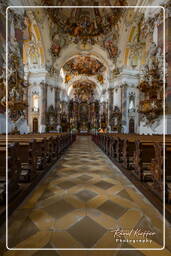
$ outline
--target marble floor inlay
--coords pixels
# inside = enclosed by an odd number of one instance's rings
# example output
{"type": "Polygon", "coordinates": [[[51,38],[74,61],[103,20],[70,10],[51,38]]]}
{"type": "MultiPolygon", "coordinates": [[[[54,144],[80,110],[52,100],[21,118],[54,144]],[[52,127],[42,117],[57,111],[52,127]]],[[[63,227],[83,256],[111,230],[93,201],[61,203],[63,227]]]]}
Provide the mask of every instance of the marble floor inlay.
{"type": "MultiPolygon", "coordinates": [[[[158,248],[162,247],[162,233],[163,223],[161,215],[152,205],[119,170],[95,144],[91,141],[91,137],[87,136],[78,136],[76,141],[57,162],[42,180],[34,190],[16,210],[9,219],[9,237],[8,246],[11,248],[26,248],[127,248],[158,248]],[[133,230],[138,229],[151,231],[155,233],[151,238],[151,242],[133,242],[137,238],[131,233],[129,238],[125,235],[121,238],[126,241],[116,241],[114,234],[114,230],[118,228],[125,230],[133,230]]],[[[142,249],[126,253],[122,250],[101,252],[95,251],[67,251],[63,250],[47,251],[40,251],[37,249],[22,254],[18,251],[7,251],[4,256],[13,255],[56,256],[75,255],[73,256],[92,255],[109,255],[113,256],[132,255],[132,256],[141,255],[152,256],[153,254],[148,251],[142,249]]],[[[167,256],[171,255],[171,230],[169,225],[166,221],[166,248],[161,251],[155,251],[154,255],[158,255],[167,256]]],[[[142,234],[138,239],[143,240],[142,234]]]]}

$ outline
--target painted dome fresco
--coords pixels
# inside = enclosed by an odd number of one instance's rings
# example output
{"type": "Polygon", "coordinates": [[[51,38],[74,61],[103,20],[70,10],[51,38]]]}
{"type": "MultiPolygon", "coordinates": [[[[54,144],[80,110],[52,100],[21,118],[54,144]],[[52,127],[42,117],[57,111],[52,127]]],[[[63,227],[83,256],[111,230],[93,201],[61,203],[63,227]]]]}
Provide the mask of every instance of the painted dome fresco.
{"type": "MultiPolygon", "coordinates": [[[[60,8],[56,9],[52,8],[48,8],[47,11],[50,17],[56,25],[59,33],[64,33],[76,38],[77,41],[79,38],[88,39],[92,41],[94,36],[95,37],[109,33],[112,27],[116,25],[122,16],[125,11],[123,8],[112,8],[111,4],[112,5],[119,6],[123,6],[127,3],[125,0],[115,1],[105,0],[107,1],[91,1],[91,6],[89,1],[67,1],[58,1],[58,5],[65,6],[84,6],[84,8],[60,8]],[[111,8],[104,8],[106,6],[111,6],[111,8]],[[87,4],[89,7],[86,8],[87,4]],[[103,8],[98,7],[103,6],[103,8]],[[93,6],[98,6],[96,7],[93,6]]],[[[55,1],[48,1],[44,0],[44,4],[55,5],[55,1]]]]}

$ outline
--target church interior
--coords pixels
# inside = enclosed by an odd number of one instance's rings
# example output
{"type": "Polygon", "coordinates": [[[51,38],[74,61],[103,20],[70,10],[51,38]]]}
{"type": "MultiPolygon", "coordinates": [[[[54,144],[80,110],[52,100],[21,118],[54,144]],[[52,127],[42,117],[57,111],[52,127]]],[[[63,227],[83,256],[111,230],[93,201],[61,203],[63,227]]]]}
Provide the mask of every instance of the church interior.
{"type": "Polygon", "coordinates": [[[151,256],[171,256],[171,77],[169,73],[171,66],[170,50],[171,46],[171,6],[169,0],[6,0],[0,0],[0,173],[0,255],[9,256],[151,256]]]}

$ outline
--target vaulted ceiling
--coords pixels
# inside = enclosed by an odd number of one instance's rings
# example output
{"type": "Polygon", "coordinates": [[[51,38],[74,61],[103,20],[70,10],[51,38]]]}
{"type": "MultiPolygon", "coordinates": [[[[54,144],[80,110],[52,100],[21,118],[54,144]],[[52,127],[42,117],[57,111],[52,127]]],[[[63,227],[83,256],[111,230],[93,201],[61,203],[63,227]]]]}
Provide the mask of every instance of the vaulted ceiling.
{"type": "MultiPolygon", "coordinates": [[[[92,8],[58,8],[59,9],[48,8],[47,11],[50,17],[58,28],[59,32],[65,33],[70,35],[74,37],[80,37],[91,38],[103,34],[107,34],[111,30],[112,26],[116,25],[121,17],[125,9],[117,8],[119,9],[113,8],[95,8],[92,6],[96,6],[100,7],[101,3],[94,0],[91,2],[92,8]]],[[[127,0],[121,0],[119,1],[115,1],[115,5],[122,6],[127,4],[127,0]]],[[[88,1],[75,1],[75,5],[84,5],[84,7],[87,5],[89,6],[88,1]]],[[[72,6],[68,1],[60,1],[61,5],[67,5],[67,3],[72,6]]],[[[111,6],[110,0],[107,0],[103,3],[106,5],[111,6]]],[[[54,5],[54,1],[45,1],[45,4],[50,4],[54,5]]]]}
{"type": "MultiPolygon", "coordinates": [[[[119,72],[119,68],[127,65],[139,66],[144,63],[143,57],[146,53],[146,45],[145,38],[143,33],[150,33],[148,27],[144,18],[146,9],[126,8],[123,6],[148,4],[147,1],[141,0],[90,0],[39,0],[45,6],[54,6],[54,8],[35,9],[33,12],[36,19],[40,25],[42,38],[44,41],[45,54],[47,59],[46,68],[49,64],[49,69],[52,75],[62,73],[63,82],[59,81],[65,89],[71,91],[71,86],[73,91],[85,92],[85,88],[82,87],[85,83],[88,89],[89,80],[97,85],[95,86],[102,94],[104,89],[109,87],[110,79],[119,72]],[[76,84],[81,84],[80,88],[75,88],[76,84]],[[112,7],[117,6],[117,8],[112,7]]],[[[153,20],[149,27],[153,25],[153,20]]]]}

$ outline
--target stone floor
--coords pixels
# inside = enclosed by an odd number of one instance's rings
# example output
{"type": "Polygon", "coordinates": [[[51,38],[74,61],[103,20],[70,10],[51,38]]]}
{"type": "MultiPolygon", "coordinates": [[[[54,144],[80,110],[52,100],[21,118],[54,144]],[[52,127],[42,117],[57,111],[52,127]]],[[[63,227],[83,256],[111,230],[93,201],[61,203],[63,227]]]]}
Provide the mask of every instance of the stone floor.
{"type": "MultiPolygon", "coordinates": [[[[158,248],[162,247],[162,216],[140,192],[130,182],[95,144],[92,142],[90,137],[79,136],[76,141],[43,179],[32,193],[14,213],[9,220],[9,236],[8,247],[13,248],[81,248],[158,248]],[[148,242],[142,243],[143,237],[138,236],[134,233],[137,229],[146,230],[156,233],[149,237],[148,242]],[[117,240],[114,236],[114,231],[119,227],[133,232],[130,236],[126,235],[121,237],[122,241],[117,240]],[[125,239],[129,239],[129,241],[122,242],[125,239]],[[150,244],[149,240],[152,240],[150,244]]],[[[63,250],[51,250],[42,251],[38,250],[6,251],[5,256],[9,255],[18,256],[22,255],[47,256],[63,256],[67,255],[72,256],[92,255],[105,256],[140,256],[144,255],[149,256],[158,255],[167,256],[171,255],[171,228],[167,222],[166,227],[167,249],[161,251],[137,250],[129,250],[125,251],[121,250],[98,251],[92,250],[71,251],[63,250]]]]}

